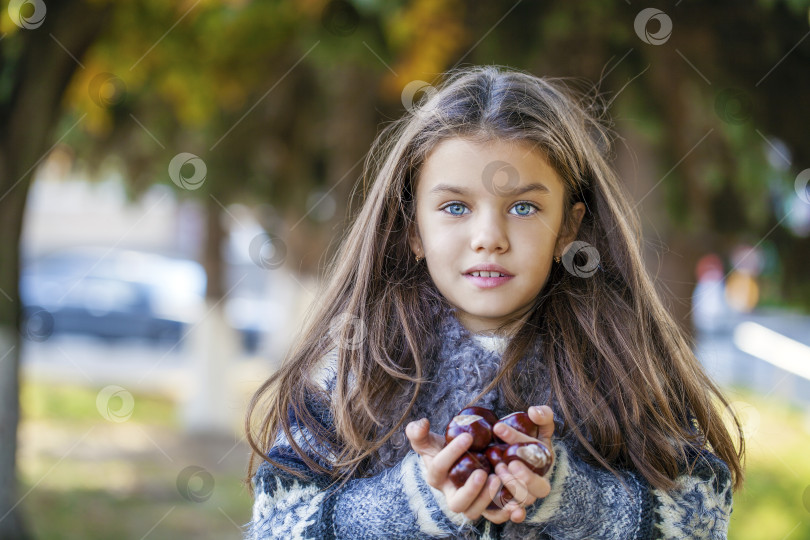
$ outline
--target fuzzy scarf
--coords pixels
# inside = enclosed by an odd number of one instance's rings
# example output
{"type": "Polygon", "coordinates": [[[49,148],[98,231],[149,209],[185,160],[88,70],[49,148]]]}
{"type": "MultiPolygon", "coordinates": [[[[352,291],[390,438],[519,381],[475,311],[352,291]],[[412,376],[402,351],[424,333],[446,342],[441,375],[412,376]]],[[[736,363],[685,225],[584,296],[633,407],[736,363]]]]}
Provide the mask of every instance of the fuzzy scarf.
{"type": "MultiPolygon", "coordinates": [[[[515,411],[509,410],[496,386],[476,402],[470,401],[496,377],[508,339],[500,336],[471,333],[458,321],[456,308],[444,306],[433,308],[439,312],[439,330],[428,345],[429,351],[425,356],[427,364],[425,377],[427,381],[420,389],[419,395],[404,424],[427,417],[432,432],[443,435],[445,427],[460,409],[470,406],[478,406],[491,409],[499,419],[515,411]]],[[[541,342],[537,340],[528,350],[517,366],[519,375],[516,380],[520,394],[530,396],[529,404],[534,405],[546,404],[549,388],[543,375],[545,368],[540,351],[541,342]]],[[[375,474],[401,460],[411,448],[403,428],[388,440],[379,450],[379,461],[371,471],[375,474]]],[[[411,395],[400,395],[394,399],[391,410],[398,413],[407,409],[411,395]]]]}

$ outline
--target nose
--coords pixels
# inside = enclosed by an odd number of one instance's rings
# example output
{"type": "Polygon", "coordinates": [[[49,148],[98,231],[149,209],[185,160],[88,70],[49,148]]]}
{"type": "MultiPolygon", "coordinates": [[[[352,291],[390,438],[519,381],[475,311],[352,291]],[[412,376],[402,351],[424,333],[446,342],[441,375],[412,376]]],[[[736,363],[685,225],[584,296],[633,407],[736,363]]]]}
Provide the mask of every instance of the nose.
{"type": "Polygon", "coordinates": [[[500,252],[505,251],[508,247],[508,239],[503,218],[494,211],[487,211],[483,210],[478,212],[476,218],[470,221],[471,233],[471,247],[473,251],[500,252]]]}

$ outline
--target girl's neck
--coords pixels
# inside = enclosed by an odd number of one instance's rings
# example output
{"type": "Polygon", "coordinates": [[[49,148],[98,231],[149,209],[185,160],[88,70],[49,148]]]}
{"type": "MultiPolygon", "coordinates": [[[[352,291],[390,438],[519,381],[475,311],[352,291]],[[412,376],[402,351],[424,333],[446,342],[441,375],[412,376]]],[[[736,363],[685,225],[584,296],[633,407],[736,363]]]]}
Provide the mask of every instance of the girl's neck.
{"type": "Polygon", "coordinates": [[[528,317],[529,312],[527,312],[517,320],[512,322],[505,329],[491,328],[483,328],[477,327],[460,318],[459,320],[466,330],[472,335],[490,338],[509,339],[513,336],[522,325],[528,317]]]}

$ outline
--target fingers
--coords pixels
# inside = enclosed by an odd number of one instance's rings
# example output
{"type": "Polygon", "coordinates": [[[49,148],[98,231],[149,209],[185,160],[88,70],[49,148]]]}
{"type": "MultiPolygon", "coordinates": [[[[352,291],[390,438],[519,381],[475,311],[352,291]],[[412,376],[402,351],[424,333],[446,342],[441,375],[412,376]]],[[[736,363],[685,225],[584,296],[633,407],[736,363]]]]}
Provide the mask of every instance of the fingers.
{"type": "Polygon", "coordinates": [[[526,512],[524,507],[515,504],[510,502],[504,510],[504,511],[509,512],[509,519],[514,522],[519,523],[523,521],[526,517],[526,512]]]}
{"type": "Polygon", "coordinates": [[[469,519],[474,520],[481,516],[496,524],[500,524],[510,520],[510,518],[514,513],[516,505],[508,503],[502,507],[499,503],[495,502],[496,509],[486,509],[499,498],[497,496],[503,484],[500,478],[496,475],[490,474],[484,487],[464,514],[469,519]]]}
{"type": "Polygon", "coordinates": [[[533,422],[538,425],[539,429],[538,437],[543,439],[550,440],[553,434],[555,426],[553,419],[554,419],[554,414],[552,409],[546,405],[538,407],[530,407],[528,413],[533,422]]]}
{"type": "Polygon", "coordinates": [[[525,519],[525,511],[521,508],[515,502],[511,500],[505,503],[497,502],[499,498],[497,494],[502,483],[499,479],[496,485],[488,493],[488,497],[493,499],[494,505],[498,507],[493,510],[486,510],[482,512],[483,516],[493,523],[500,524],[510,520],[519,522],[525,519]]]}
{"type": "Polygon", "coordinates": [[[509,444],[513,444],[521,442],[537,442],[538,440],[518,431],[511,427],[501,422],[497,422],[493,428],[494,432],[500,439],[509,444]]]}
{"type": "Polygon", "coordinates": [[[450,470],[455,462],[467,451],[472,443],[472,437],[465,433],[457,437],[434,455],[428,464],[426,462],[427,482],[435,487],[441,486],[447,478],[450,470]]]}
{"type": "Polygon", "coordinates": [[[405,432],[414,450],[421,455],[426,455],[430,457],[434,456],[441,450],[444,445],[444,440],[438,436],[430,432],[430,425],[428,419],[423,419],[423,425],[419,422],[412,422],[407,425],[405,432]]]}
{"type": "Polygon", "coordinates": [[[547,497],[551,490],[549,481],[544,477],[538,475],[529,469],[525,464],[518,461],[513,461],[507,466],[503,464],[499,464],[496,468],[496,473],[513,495],[513,500],[520,505],[525,507],[533,503],[536,499],[547,497]]]}
{"type": "Polygon", "coordinates": [[[483,470],[476,470],[467,480],[465,484],[455,492],[452,496],[448,498],[448,506],[453,512],[462,513],[469,519],[474,520],[481,516],[486,507],[492,500],[487,494],[491,492],[496,492],[500,485],[500,480],[496,475],[488,474],[483,470]]]}

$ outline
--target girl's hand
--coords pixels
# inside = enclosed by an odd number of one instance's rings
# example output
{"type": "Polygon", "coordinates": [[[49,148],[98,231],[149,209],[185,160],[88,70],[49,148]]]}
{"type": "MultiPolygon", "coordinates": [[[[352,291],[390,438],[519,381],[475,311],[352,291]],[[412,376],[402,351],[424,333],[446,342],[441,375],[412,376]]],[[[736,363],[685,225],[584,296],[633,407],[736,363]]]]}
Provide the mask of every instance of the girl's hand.
{"type": "Polygon", "coordinates": [[[444,438],[429,431],[429,421],[423,418],[424,426],[412,421],[405,429],[412,447],[420,456],[426,468],[426,479],[429,485],[444,492],[449,510],[463,515],[473,521],[482,516],[495,523],[503,523],[509,520],[513,512],[519,510],[516,503],[510,501],[505,507],[494,510],[485,510],[501,487],[501,482],[498,476],[476,470],[461,488],[457,488],[449,478],[449,472],[453,465],[468,449],[472,441],[468,433],[457,437],[446,447],[444,438]]]}
{"type": "MultiPolygon", "coordinates": [[[[509,504],[517,503],[517,507],[511,512],[511,520],[518,523],[526,519],[525,507],[530,506],[539,498],[545,498],[549,493],[551,488],[548,479],[533,472],[522,462],[515,460],[507,466],[503,464],[498,465],[495,472],[514,497],[504,509],[509,508],[509,504]]],[[[512,444],[520,442],[542,442],[554,456],[551,440],[554,431],[553,412],[551,408],[545,405],[540,407],[530,407],[528,413],[531,420],[539,427],[538,438],[534,439],[500,422],[493,426],[495,434],[506,443],[512,444]]]]}

